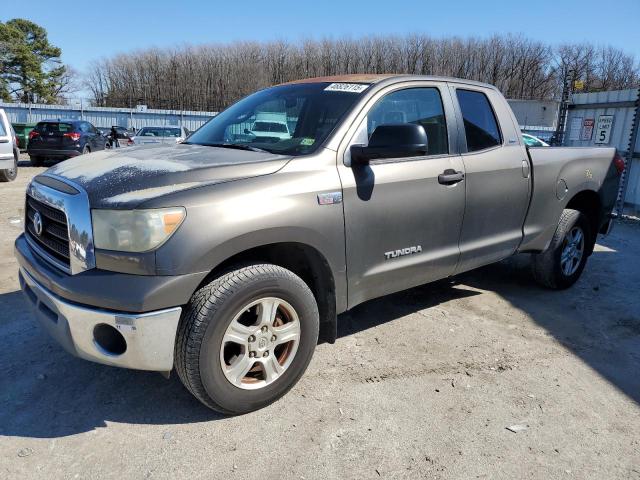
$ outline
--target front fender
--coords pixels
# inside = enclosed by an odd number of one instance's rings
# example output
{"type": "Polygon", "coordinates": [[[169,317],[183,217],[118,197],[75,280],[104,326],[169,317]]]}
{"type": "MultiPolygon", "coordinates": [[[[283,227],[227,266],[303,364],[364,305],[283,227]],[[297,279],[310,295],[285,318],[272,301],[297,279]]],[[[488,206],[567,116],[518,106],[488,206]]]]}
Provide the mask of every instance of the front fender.
{"type": "Polygon", "coordinates": [[[322,192],[341,191],[339,180],[335,166],[335,152],[314,158],[301,158],[293,161],[277,173],[181,192],[171,200],[173,204],[186,206],[187,218],[173,237],[156,252],[156,272],[162,275],[177,275],[183,272],[199,272],[210,271],[231,257],[254,248],[276,243],[297,243],[311,247],[324,257],[332,271],[338,297],[346,296],[346,268],[344,238],[344,224],[342,204],[319,205],[317,194],[322,192]]]}

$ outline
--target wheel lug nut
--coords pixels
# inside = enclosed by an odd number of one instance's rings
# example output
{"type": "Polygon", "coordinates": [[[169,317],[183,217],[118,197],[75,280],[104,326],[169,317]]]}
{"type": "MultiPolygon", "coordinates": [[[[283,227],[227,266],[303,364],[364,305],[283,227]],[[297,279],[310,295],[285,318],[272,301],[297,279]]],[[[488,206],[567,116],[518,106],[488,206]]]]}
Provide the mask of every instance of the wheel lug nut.
{"type": "Polygon", "coordinates": [[[256,338],[254,337],[256,336],[252,335],[248,337],[248,341],[250,342],[254,342],[256,338]]]}
{"type": "Polygon", "coordinates": [[[270,352],[266,351],[263,353],[263,357],[268,357],[269,353],[270,352]]]}
{"type": "Polygon", "coordinates": [[[277,338],[276,335],[274,335],[271,337],[271,341],[273,342],[276,341],[277,338]]]}
{"type": "Polygon", "coordinates": [[[266,326],[264,326],[261,328],[262,332],[266,332],[268,329],[268,327],[266,326]]]}
{"type": "Polygon", "coordinates": [[[256,356],[256,352],[252,351],[249,352],[249,357],[254,358],[256,356]]]}

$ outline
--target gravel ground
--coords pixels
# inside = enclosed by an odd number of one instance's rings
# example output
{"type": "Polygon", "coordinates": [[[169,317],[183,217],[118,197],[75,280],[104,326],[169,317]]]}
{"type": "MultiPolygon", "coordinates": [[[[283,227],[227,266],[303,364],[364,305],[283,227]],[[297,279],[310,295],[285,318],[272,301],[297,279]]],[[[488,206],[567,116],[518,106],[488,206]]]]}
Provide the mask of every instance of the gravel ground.
{"type": "Polygon", "coordinates": [[[90,363],[69,356],[36,326],[20,295],[12,244],[21,229],[24,185],[39,170],[23,164],[16,182],[0,185],[0,332],[5,346],[0,353],[0,478],[159,478],[318,479],[335,478],[640,479],[640,254],[640,225],[635,222],[618,223],[612,234],[598,245],[581,280],[569,291],[553,292],[537,287],[529,277],[526,258],[516,258],[461,276],[454,282],[440,282],[372,301],[339,318],[339,338],[335,345],[320,345],[306,375],[286,397],[266,409],[240,417],[222,417],[204,408],[184,389],[174,374],[169,381],[157,374],[124,370],[90,363]]]}

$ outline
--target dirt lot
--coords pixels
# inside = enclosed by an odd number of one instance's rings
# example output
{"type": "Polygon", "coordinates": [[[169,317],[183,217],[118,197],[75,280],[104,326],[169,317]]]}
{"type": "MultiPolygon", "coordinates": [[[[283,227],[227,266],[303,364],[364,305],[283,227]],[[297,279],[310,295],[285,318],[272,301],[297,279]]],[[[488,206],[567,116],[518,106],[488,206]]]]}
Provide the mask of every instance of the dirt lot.
{"type": "Polygon", "coordinates": [[[40,170],[24,166],[16,183],[0,185],[0,333],[4,346],[0,352],[0,478],[236,478],[241,479],[412,478],[519,478],[640,479],[640,224],[618,223],[612,235],[599,244],[580,282],[567,292],[551,292],[535,286],[529,277],[526,258],[517,258],[460,277],[454,285],[448,282],[425,286],[368,303],[339,318],[339,339],[335,345],[320,345],[305,377],[284,399],[261,411],[229,419],[208,411],[187,393],[174,375],[168,382],[158,374],[123,370],[94,364],[69,356],[37,327],[20,295],[12,244],[20,231],[24,188],[29,178],[40,170]],[[526,429],[513,434],[506,427],[522,424],[526,429]]]}

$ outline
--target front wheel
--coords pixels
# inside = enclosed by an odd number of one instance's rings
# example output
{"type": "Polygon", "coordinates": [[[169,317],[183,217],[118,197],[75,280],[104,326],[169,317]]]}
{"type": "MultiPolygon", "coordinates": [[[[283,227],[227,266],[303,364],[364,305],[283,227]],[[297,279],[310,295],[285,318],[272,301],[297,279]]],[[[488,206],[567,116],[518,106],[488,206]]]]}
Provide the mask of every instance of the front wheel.
{"type": "Polygon", "coordinates": [[[573,285],[579,278],[586,264],[591,240],[591,230],[589,222],[585,215],[574,209],[565,209],[562,213],[559,223],[549,246],[546,251],[532,255],[532,270],[535,280],[542,285],[554,289],[565,289],[573,285]]]}
{"type": "Polygon", "coordinates": [[[318,339],[319,315],[315,298],[306,283],[291,271],[272,264],[254,264],[225,273],[196,292],[184,311],[177,333],[175,353],[175,366],[181,381],[192,394],[208,407],[226,414],[242,414],[261,408],[275,401],[289,391],[301,377],[310,362],[318,339]]]}

